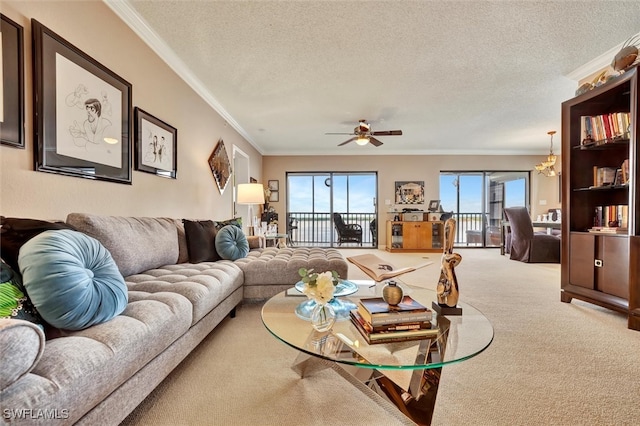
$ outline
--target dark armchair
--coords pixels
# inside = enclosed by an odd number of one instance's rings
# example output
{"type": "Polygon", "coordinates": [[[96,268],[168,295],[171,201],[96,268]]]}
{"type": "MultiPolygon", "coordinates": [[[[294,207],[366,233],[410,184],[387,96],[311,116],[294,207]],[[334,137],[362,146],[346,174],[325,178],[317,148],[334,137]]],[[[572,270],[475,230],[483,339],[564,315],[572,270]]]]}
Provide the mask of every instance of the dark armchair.
{"type": "Polygon", "coordinates": [[[338,244],[340,245],[344,242],[357,242],[362,247],[362,227],[358,224],[345,224],[340,213],[333,213],[334,224],[338,235],[338,244]]]}
{"type": "Polygon", "coordinates": [[[561,240],[558,236],[539,233],[534,233],[531,219],[528,210],[524,207],[504,208],[505,215],[510,227],[510,241],[509,243],[510,259],[531,263],[560,263],[560,254],[561,240]]]}

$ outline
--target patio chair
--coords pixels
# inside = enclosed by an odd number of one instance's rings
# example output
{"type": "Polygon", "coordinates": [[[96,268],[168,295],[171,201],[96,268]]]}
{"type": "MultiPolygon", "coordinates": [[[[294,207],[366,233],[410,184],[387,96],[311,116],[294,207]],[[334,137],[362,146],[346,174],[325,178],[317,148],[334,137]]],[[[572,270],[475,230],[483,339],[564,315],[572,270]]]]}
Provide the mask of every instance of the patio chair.
{"type": "Polygon", "coordinates": [[[294,217],[289,216],[289,218],[287,226],[287,242],[289,245],[293,245],[293,241],[292,236],[293,230],[299,229],[298,228],[298,220],[294,217]]]}
{"type": "Polygon", "coordinates": [[[531,218],[528,211],[525,207],[504,208],[505,215],[511,229],[510,236],[510,259],[531,263],[560,263],[560,253],[561,239],[557,236],[538,233],[534,233],[531,218]]]}
{"type": "Polygon", "coordinates": [[[377,248],[377,222],[375,218],[370,222],[369,227],[372,238],[372,245],[377,248]]]}
{"type": "Polygon", "coordinates": [[[358,224],[345,224],[340,213],[333,213],[334,224],[338,235],[338,245],[340,245],[344,242],[355,242],[362,246],[362,227],[358,224]]]}

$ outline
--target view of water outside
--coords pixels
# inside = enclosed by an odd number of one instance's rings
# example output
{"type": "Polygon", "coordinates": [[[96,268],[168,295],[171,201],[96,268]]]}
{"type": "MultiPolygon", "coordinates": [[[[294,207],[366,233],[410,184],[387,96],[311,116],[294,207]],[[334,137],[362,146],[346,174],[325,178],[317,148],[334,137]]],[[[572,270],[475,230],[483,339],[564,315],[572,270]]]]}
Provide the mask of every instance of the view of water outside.
{"type": "MultiPolygon", "coordinates": [[[[375,211],[374,202],[376,195],[376,174],[351,174],[347,175],[333,174],[333,211],[344,213],[371,213],[375,211]]],[[[289,195],[289,212],[306,212],[327,213],[331,212],[331,179],[328,173],[323,175],[290,175],[288,181],[289,195]]]]}
{"type": "MultiPolygon", "coordinates": [[[[290,173],[287,179],[289,198],[288,212],[298,220],[297,236],[306,242],[322,242],[337,238],[332,222],[330,213],[339,212],[346,223],[359,223],[363,229],[364,242],[372,242],[373,237],[369,235],[369,224],[375,216],[374,202],[376,196],[377,177],[375,173],[290,173]]],[[[439,197],[443,211],[458,213],[459,227],[458,242],[463,242],[465,229],[482,229],[482,212],[489,212],[489,207],[483,208],[483,189],[485,174],[478,173],[441,173],[439,185],[439,197]]],[[[526,172],[514,172],[512,177],[505,178],[504,173],[500,173],[500,182],[504,183],[504,204],[498,208],[500,212],[505,207],[526,205],[526,172]]],[[[498,179],[497,175],[487,172],[486,179],[498,179]]],[[[425,209],[429,200],[425,200],[425,209]]],[[[500,219],[492,217],[495,221],[500,219]]]]}

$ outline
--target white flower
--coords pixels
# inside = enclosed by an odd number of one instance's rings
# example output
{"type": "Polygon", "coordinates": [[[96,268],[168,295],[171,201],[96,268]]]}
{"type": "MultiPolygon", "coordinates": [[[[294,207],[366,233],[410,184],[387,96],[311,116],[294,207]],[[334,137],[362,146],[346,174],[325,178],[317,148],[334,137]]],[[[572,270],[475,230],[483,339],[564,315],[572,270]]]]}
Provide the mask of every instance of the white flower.
{"type": "Polygon", "coordinates": [[[339,282],[338,274],[334,271],[328,271],[321,273],[315,273],[312,269],[308,270],[304,268],[300,268],[299,273],[304,284],[303,292],[307,295],[307,297],[314,300],[318,303],[324,304],[328,302],[333,298],[335,287],[339,282]]]}

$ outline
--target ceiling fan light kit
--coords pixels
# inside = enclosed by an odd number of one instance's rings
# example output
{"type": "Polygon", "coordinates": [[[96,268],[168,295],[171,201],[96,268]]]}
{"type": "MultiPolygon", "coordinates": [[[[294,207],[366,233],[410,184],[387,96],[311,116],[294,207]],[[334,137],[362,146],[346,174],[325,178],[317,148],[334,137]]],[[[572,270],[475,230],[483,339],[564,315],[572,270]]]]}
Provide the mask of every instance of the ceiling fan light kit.
{"type": "Polygon", "coordinates": [[[353,135],[353,137],[337,145],[342,146],[354,141],[355,141],[357,145],[363,146],[369,143],[377,147],[382,145],[383,143],[373,136],[395,136],[402,135],[402,130],[380,131],[372,132],[370,124],[366,122],[363,118],[354,129],[353,133],[326,133],[326,135],[353,135]]]}

